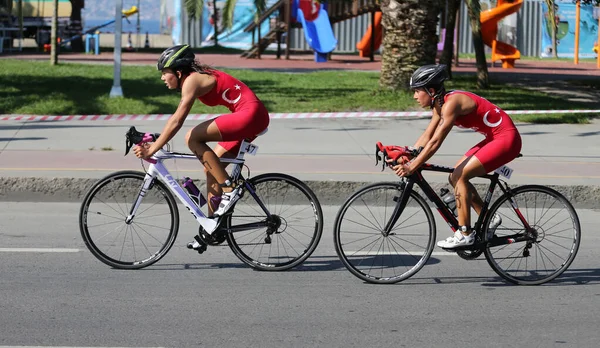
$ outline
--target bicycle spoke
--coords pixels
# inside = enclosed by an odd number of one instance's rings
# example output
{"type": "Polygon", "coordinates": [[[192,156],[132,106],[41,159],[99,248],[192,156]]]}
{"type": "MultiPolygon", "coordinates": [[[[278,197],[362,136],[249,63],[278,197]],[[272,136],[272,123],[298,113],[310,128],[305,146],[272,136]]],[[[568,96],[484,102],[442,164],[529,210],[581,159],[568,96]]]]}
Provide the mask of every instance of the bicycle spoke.
{"type": "MultiPolygon", "coordinates": [[[[526,234],[532,233],[537,239],[531,244],[521,242],[489,247],[485,249],[486,258],[491,267],[503,278],[517,284],[541,284],[551,280],[563,273],[573,260],[578,249],[580,237],[579,222],[572,206],[557,192],[547,187],[536,185],[528,185],[512,190],[512,196],[515,201],[521,202],[520,210],[531,229],[526,234]],[[527,244],[531,247],[526,249],[527,244]]],[[[500,236],[513,236],[515,231],[524,231],[524,224],[509,217],[505,212],[500,215],[506,218],[502,221],[503,228],[497,228],[494,232],[500,236]]],[[[504,196],[491,208],[490,213],[499,213],[500,208],[507,212],[515,210],[507,204],[509,200],[504,196]]]]}
{"type": "Polygon", "coordinates": [[[177,232],[179,220],[176,203],[162,182],[156,181],[141,199],[134,220],[127,224],[126,219],[144,184],[145,174],[140,172],[123,171],[114,173],[98,181],[90,190],[84,199],[80,216],[80,229],[86,245],[99,260],[113,267],[131,269],[146,267],[157,261],[164,256],[174,243],[177,232]],[[135,194],[119,194],[135,187],[135,194]]]}
{"type": "Polygon", "coordinates": [[[397,184],[382,183],[370,185],[349,198],[340,209],[334,227],[334,232],[336,251],[344,264],[354,275],[366,281],[376,283],[394,283],[405,279],[413,275],[424,265],[432,250],[435,237],[435,233],[431,211],[423,199],[415,193],[411,193],[401,214],[390,229],[389,234],[382,233],[385,227],[389,224],[398,202],[391,197],[398,197],[402,191],[397,184]]]}

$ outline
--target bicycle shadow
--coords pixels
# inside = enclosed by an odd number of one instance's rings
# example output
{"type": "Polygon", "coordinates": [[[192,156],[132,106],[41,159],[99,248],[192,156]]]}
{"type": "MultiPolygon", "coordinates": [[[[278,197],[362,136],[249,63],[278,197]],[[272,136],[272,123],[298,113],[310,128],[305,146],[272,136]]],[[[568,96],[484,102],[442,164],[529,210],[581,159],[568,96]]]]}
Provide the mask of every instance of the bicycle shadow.
{"type": "MultiPolygon", "coordinates": [[[[482,287],[499,287],[522,286],[511,283],[498,276],[473,276],[471,277],[425,277],[421,278],[415,277],[409,279],[404,282],[396,283],[398,285],[402,284],[407,285],[426,285],[439,284],[444,285],[480,283],[482,287]]],[[[543,286],[561,286],[584,285],[588,285],[600,283],[600,269],[568,269],[558,277],[551,281],[543,284],[543,286]]]]}
{"type": "MultiPolygon", "coordinates": [[[[340,271],[347,271],[345,267],[337,256],[313,255],[301,264],[291,269],[281,272],[317,272],[340,271]]],[[[185,263],[155,264],[141,270],[203,270],[226,269],[234,269],[251,268],[240,261],[239,263],[185,263]]],[[[402,260],[395,260],[396,263],[391,263],[383,266],[386,267],[397,267],[402,261],[407,267],[415,264],[408,261],[415,261],[411,258],[407,258],[402,260]]],[[[432,257],[428,261],[427,265],[441,263],[439,259],[432,257]]],[[[365,258],[368,263],[369,258],[365,258]]]]}

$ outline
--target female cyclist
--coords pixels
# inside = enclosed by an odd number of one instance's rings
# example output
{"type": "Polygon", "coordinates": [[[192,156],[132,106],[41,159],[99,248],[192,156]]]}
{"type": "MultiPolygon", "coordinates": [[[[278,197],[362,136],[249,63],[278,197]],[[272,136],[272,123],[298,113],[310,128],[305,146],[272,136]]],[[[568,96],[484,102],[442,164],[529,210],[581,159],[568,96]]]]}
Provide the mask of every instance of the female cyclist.
{"type": "Polygon", "coordinates": [[[157,68],[161,73],[161,79],[169,89],[181,90],[181,99],[175,112],[168,120],[160,136],[155,142],[144,147],[135,147],[134,152],[138,158],[149,158],[166,144],[181,128],[196,99],[209,106],[225,106],[231,112],[201,123],[188,132],[185,138],[187,145],[204,166],[207,177],[207,189],[208,201],[212,202],[214,197],[221,198],[217,209],[208,203],[209,212],[215,217],[214,229],[206,233],[211,234],[218,224],[218,218],[227,212],[230,207],[239,199],[241,187],[236,187],[236,183],[231,180],[219,158],[223,156],[236,157],[243,139],[253,140],[266,129],[269,123],[269,115],[265,107],[249,87],[237,79],[221,71],[209,67],[197,61],[189,45],[178,45],[165,50],[158,59],[157,68]],[[218,141],[214,151],[206,143],[211,141],[218,141]]]}
{"type": "MultiPolygon", "coordinates": [[[[414,99],[424,108],[428,107],[432,109],[432,119],[425,131],[418,139],[414,146],[423,148],[419,155],[411,161],[392,166],[398,176],[409,176],[434,155],[454,125],[463,128],[470,128],[484,135],[485,139],[473,147],[458,161],[449,177],[449,183],[453,185],[460,228],[453,236],[437,243],[441,248],[450,249],[474,244],[474,238],[472,234],[470,211],[471,205],[479,215],[483,204],[481,197],[469,180],[473,178],[493,171],[517,157],[521,149],[521,137],[512,120],[504,111],[484,98],[472,93],[458,90],[446,92],[444,82],[448,77],[445,65],[426,65],[417,69],[413,74],[410,81],[410,87],[414,92],[414,99]]],[[[495,215],[490,226],[493,229],[501,224],[501,217],[495,215]]]]}

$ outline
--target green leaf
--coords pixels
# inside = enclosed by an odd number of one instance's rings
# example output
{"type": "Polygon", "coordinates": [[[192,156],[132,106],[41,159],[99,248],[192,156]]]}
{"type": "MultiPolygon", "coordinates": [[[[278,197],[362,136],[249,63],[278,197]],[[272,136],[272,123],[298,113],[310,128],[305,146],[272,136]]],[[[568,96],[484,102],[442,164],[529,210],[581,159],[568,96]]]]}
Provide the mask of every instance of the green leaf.
{"type": "Polygon", "coordinates": [[[194,18],[199,18],[202,14],[204,6],[204,0],[184,0],[184,6],[189,18],[196,19],[194,18]]]}

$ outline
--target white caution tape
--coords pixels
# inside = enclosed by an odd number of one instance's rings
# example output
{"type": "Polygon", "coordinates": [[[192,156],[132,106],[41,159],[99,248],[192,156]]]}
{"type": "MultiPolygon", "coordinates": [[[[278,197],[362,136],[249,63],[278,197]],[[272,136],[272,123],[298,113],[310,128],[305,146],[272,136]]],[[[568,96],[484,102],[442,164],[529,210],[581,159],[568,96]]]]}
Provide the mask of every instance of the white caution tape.
{"type": "MultiPolygon", "coordinates": [[[[31,122],[40,121],[138,121],[165,120],[169,118],[172,114],[122,114],[100,115],[31,115],[9,114],[1,114],[0,121],[27,121],[31,122]]],[[[270,119],[310,119],[333,118],[395,118],[402,117],[427,118],[431,116],[431,112],[426,111],[402,112],[339,112],[317,113],[274,113],[270,114],[270,119]]],[[[595,113],[600,114],[600,110],[504,110],[508,114],[580,114],[595,113]]],[[[205,120],[214,118],[220,116],[220,114],[190,114],[186,119],[195,120],[205,120]]]]}

